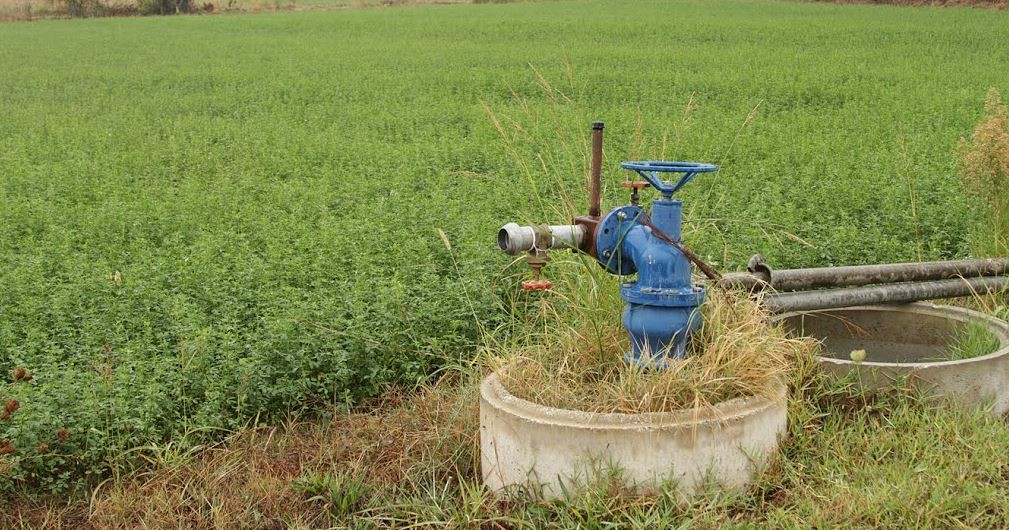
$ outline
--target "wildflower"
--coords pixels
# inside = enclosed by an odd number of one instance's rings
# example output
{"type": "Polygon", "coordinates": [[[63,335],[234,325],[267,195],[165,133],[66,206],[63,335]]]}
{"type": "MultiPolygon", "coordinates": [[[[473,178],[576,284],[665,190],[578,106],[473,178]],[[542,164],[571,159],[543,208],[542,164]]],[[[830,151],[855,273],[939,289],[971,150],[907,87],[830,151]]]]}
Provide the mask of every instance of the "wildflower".
{"type": "Polygon", "coordinates": [[[45,454],[49,449],[48,445],[45,443],[40,443],[40,444],[35,451],[39,454],[45,454]]]}
{"type": "Polygon", "coordinates": [[[66,441],[69,437],[70,432],[69,431],[66,427],[61,427],[57,432],[57,438],[61,441],[66,441]]]}

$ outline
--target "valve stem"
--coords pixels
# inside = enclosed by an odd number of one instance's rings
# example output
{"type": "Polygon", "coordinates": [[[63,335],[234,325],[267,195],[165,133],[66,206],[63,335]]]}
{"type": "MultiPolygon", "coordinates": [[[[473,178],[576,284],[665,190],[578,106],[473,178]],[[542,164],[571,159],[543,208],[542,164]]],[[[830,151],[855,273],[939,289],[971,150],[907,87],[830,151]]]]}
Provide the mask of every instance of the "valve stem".
{"type": "Polygon", "coordinates": [[[541,278],[541,272],[543,268],[549,260],[549,257],[545,251],[539,250],[529,252],[526,256],[525,261],[532,270],[532,279],[528,280],[522,282],[522,286],[525,291],[543,291],[550,290],[552,286],[552,282],[541,278]]]}
{"type": "Polygon", "coordinates": [[[625,188],[629,188],[632,190],[630,198],[632,206],[639,206],[639,190],[645,188],[650,187],[650,184],[648,182],[640,181],[626,181],[620,184],[625,188]]]}

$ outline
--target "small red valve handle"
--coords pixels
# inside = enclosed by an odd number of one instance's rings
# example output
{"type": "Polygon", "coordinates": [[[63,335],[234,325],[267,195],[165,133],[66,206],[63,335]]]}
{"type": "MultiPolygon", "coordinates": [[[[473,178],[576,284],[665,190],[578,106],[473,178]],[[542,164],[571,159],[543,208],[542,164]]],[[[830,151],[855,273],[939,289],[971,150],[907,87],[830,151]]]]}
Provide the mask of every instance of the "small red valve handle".
{"type": "Polygon", "coordinates": [[[522,281],[522,288],[527,291],[546,291],[552,289],[552,282],[548,280],[538,279],[534,279],[530,280],[522,281]]]}
{"type": "Polygon", "coordinates": [[[650,187],[650,183],[643,181],[626,181],[621,183],[621,187],[632,189],[631,196],[631,204],[637,206],[639,203],[639,190],[650,187]]]}
{"type": "Polygon", "coordinates": [[[549,260],[549,256],[547,255],[546,251],[538,249],[526,255],[526,262],[532,270],[532,278],[522,282],[522,286],[525,291],[546,291],[551,289],[552,284],[549,280],[541,279],[541,272],[543,268],[549,260]]]}

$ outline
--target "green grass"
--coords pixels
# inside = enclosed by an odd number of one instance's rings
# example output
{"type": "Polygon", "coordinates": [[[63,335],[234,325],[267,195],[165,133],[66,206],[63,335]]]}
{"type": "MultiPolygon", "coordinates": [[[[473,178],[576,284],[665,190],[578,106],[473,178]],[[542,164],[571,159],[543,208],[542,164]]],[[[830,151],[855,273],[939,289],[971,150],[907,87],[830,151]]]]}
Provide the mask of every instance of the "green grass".
{"type": "Polygon", "coordinates": [[[688,242],[720,269],[738,268],[756,251],[776,267],[864,263],[963,256],[978,213],[963,196],[954,172],[955,144],[977,123],[988,87],[1009,87],[1008,42],[1000,36],[1009,14],[967,9],[931,10],[740,1],[596,2],[423,7],[243,16],[48,21],[0,26],[0,368],[27,367],[34,381],[12,387],[22,409],[1,428],[18,450],[2,483],[4,490],[59,490],[134,465],[136,447],[173,440],[191,444],[258,420],[276,420],[288,410],[359,401],[389,384],[416,385],[449,360],[471,355],[481,339],[473,314],[491,329],[505,316],[500,297],[514,286],[498,280],[508,260],[493,249],[494,230],[510,219],[551,220],[551,201],[567,193],[581,204],[588,122],[607,121],[606,205],[625,202],[618,162],[632,157],[719,161],[722,171],[687,188],[688,242]],[[437,234],[440,227],[452,242],[458,269],[437,234]],[[505,142],[488,116],[488,108],[505,124],[505,142]],[[54,437],[60,426],[71,430],[65,442],[54,437]],[[52,450],[41,456],[33,450],[44,441],[52,450]],[[544,90],[536,71],[553,86],[544,90]]]}
{"type": "Polygon", "coordinates": [[[371,518],[387,523],[393,516],[406,523],[428,524],[445,520],[450,528],[475,527],[474,521],[498,521],[525,528],[828,528],[837,527],[878,528],[989,528],[1005,526],[1009,501],[1009,475],[1001,449],[1009,440],[1009,430],[1004,421],[981,411],[972,412],[927,406],[911,396],[892,396],[865,405],[863,399],[842,387],[813,377],[793,390],[805,390],[805,395],[793,394],[789,414],[789,436],[782,446],[780,461],[759,475],[753,488],[743,493],[727,494],[715,488],[684,506],[673,493],[643,498],[619,494],[610,484],[604,482],[562,502],[547,503],[524,500],[512,503],[497,503],[482,490],[483,498],[468,491],[465,483],[456,488],[432,487],[404,487],[397,496],[378,499],[373,510],[358,515],[363,527],[371,518]]]}
{"type": "Polygon", "coordinates": [[[730,494],[713,487],[684,505],[671,488],[653,496],[635,496],[605,478],[562,501],[542,501],[521,494],[498,499],[480,484],[475,443],[477,416],[473,382],[463,375],[461,385],[441,384],[414,396],[396,396],[385,406],[362,415],[337,415],[330,421],[250,431],[220,446],[179,460],[161,459],[155,471],[109,483],[85,500],[9,503],[0,513],[0,524],[14,528],[107,530],[133,528],[392,528],[415,527],[474,528],[849,528],[993,528],[1005,526],[1009,500],[1009,470],[1002,455],[1009,440],[1009,425],[983,410],[970,411],[936,406],[907,393],[868,398],[857,393],[850,382],[829,381],[809,370],[809,358],[790,380],[789,434],[782,442],[779,461],[759,472],[751,489],[730,494]]]}
{"type": "Polygon", "coordinates": [[[955,331],[947,347],[947,360],[961,360],[990,354],[997,350],[1000,344],[998,339],[983,323],[971,321],[965,324],[955,331]]]}

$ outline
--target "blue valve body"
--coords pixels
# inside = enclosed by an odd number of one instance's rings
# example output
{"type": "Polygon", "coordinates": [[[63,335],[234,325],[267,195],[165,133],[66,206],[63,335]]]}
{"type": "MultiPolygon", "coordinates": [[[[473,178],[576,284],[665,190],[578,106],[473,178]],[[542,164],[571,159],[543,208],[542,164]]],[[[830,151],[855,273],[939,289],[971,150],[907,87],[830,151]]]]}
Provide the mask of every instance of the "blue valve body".
{"type": "MultiPolygon", "coordinates": [[[[602,218],[596,234],[597,259],[607,271],[620,275],[638,274],[637,280],[622,284],[621,297],[626,303],[622,321],[629,335],[632,349],[626,356],[629,363],[662,368],[670,359],[683,359],[690,335],[702,325],[699,307],[704,300],[705,289],[691,285],[691,263],[679,250],[656,235],[653,229],[644,222],[644,211],[636,205],[617,207],[602,218]]],[[[624,163],[642,174],[662,193],[663,198],[652,201],[651,224],[673,241],[681,241],[682,202],[671,198],[672,193],[691,179],[695,173],[714,171],[714,166],[660,162],[624,163]],[[689,172],[675,187],[661,181],[653,174],[645,175],[644,170],[659,172],[689,172]]]]}

